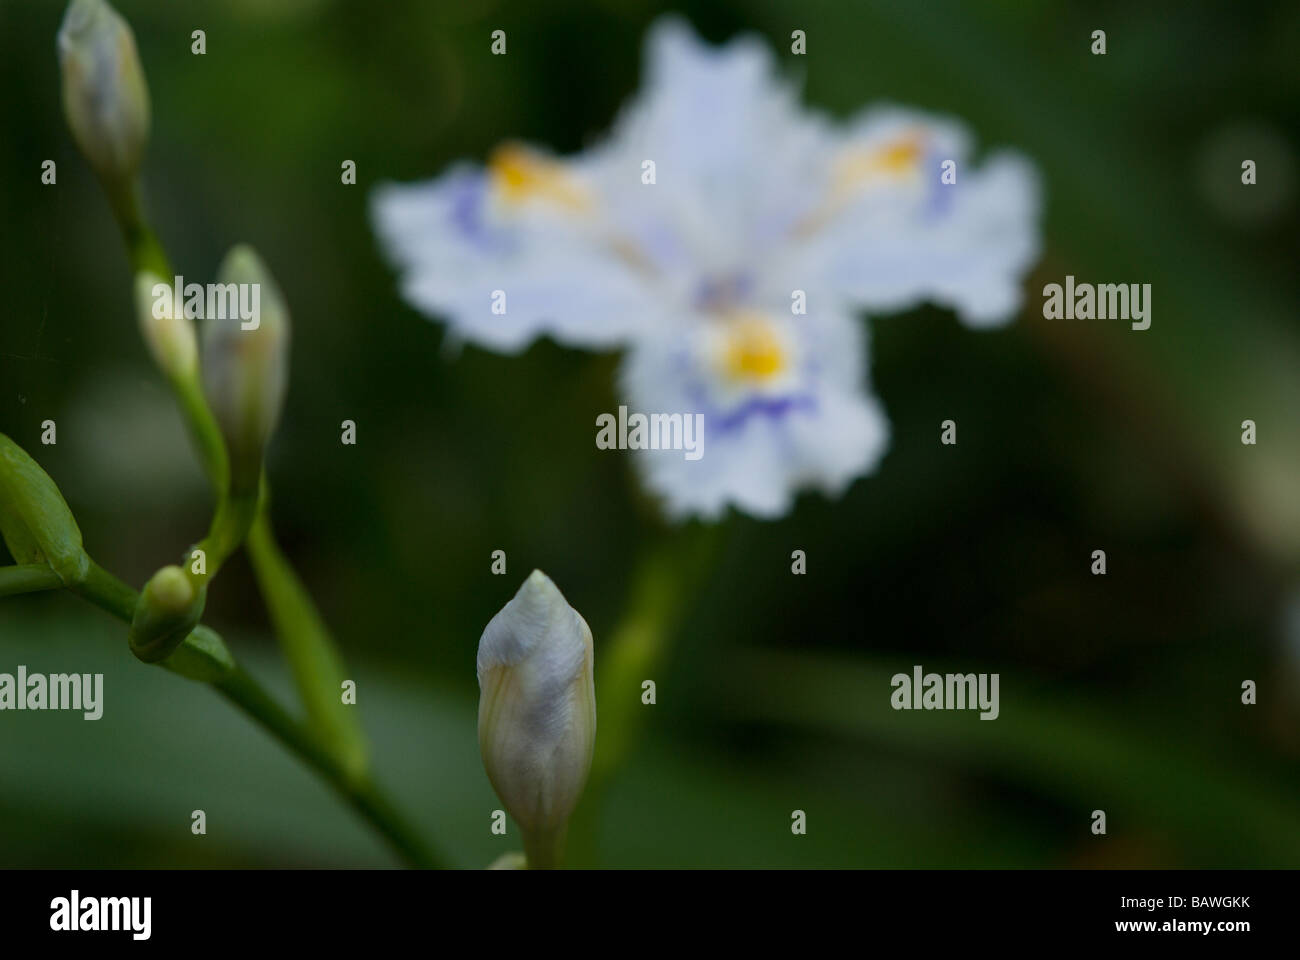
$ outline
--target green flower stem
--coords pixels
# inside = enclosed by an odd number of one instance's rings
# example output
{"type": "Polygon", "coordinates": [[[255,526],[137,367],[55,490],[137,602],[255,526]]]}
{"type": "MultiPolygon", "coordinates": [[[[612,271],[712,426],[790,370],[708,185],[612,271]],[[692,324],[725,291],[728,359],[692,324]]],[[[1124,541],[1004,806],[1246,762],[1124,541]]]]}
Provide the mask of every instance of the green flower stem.
{"type": "Polygon", "coordinates": [[[706,575],[719,538],[716,526],[697,525],[672,531],[669,536],[642,556],[635,574],[624,618],[600,652],[601,656],[597,677],[599,732],[589,784],[600,786],[625,758],[639,732],[645,709],[640,700],[642,683],[664,668],[672,652],[680,616],[696,586],[706,575]]]}
{"type": "MultiPolygon", "coordinates": [[[[435,868],[441,865],[438,858],[372,779],[349,768],[306,727],[286,713],[245,670],[213,653],[213,644],[224,647],[215,633],[201,626],[189,635],[179,651],[161,665],[194,679],[201,678],[293,752],[329,784],[386,839],[397,854],[411,867],[435,868]]],[[[138,597],[137,592],[92,561],[87,578],[72,588],[78,595],[130,624],[138,597]]]]}
{"type": "Polygon", "coordinates": [[[7,596],[46,591],[64,586],[58,575],[46,564],[34,563],[0,567],[0,596],[7,596]]]}
{"type": "Polygon", "coordinates": [[[523,841],[527,870],[557,869],[561,864],[567,829],[564,825],[552,830],[524,831],[523,841]]]}
{"type": "Polygon", "coordinates": [[[168,378],[181,410],[189,434],[199,456],[203,470],[213,486],[219,500],[225,497],[228,486],[228,456],[220,429],[202,391],[202,387],[198,375],[168,378]]]}
{"type": "Polygon", "coordinates": [[[352,807],[379,830],[409,866],[436,869],[440,864],[423,840],[372,779],[344,765],[335,754],[269,697],[249,674],[238,668],[212,685],[225,697],[266,729],[319,773],[347,800],[352,807]]]}
{"type": "Polygon", "coordinates": [[[156,235],[144,218],[138,180],[133,179],[128,187],[112,190],[108,184],[102,184],[122,233],[133,272],[150,271],[168,283],[174,275],[169,261],[156,235]]]}
{"type": "Polygon", "coordinates": [[[88,574],[84,581],[71,587],[73,592],[129,624],[133,618],[138,598],[136,591],[92,561],[90,565],[88,574]]]}
{"type": "Polygon", "coordinates": [[[257,514],[257,496],[227,496],[219,499],[209,533],[194,549],[204,551],[206,560],[204,573],[194,573],[192,563],[185,566],[187,575],[197,590],[205,586],[216,575],[220,568],[245,540],[257,514]]]}
{"type": "Polygon", "coordinates": [[[302,583],[276,543],[266,507],[267,499],[264,495],[263,506],[248,536],[247,546],[256,579],[308,715],[321,740],[330,747],[343,767],[363,779],[368,765],[366,741],[356,718],[355,706],[343,704],[341,698],[342,685],[347,676],[343,661],[329,632],[302,583]]]}
{"type": "Polygon", "coordinates": [[[594,759],[583,798],[570,825],[572,862],[585,866],[593,865],[599,814],[606,785],[633,748],[645,718],[646,706],[641,703],[641,685],[646,679],[656,680],[670,659],[681,616],[693,592],[707,572],[721,535],[716,527],[698,524],[672,531],[665,540],[645,553],[638,562],[624,617],[607,642],[598,649],[596,677],[598,729],[594,759]]]}

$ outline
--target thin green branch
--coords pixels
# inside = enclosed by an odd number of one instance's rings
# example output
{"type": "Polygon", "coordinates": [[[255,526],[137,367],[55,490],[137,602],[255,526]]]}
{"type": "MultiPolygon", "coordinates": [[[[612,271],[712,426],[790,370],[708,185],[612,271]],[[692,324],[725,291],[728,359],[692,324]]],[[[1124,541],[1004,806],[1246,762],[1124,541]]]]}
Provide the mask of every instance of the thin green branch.
{"type": "Polygon", "coordinates": [[[84,581],[71,587],[76,594],[129,624],[132,620],[138,600],[138,593],[115,576],[91,561],[88,574],[84,581]]]}
{"type": "Polygon", "coordinates": [[[202,391],[201,385],[197,377],[179,378],[168,378],[182,412],[186,427],[199,457],[203,470],[213,486],[218,502],[225,498],[228,485],[228,457],[220,429],[202,391]]]}
{"type": "MultiPolygon", "coordinates": [[[[442,866],[438,858],[372,778],[348,766],[307,727],[290,716],[245,670],[212,654],[210,641],[218,639],[207,627],[197,628],[172,658],[160,664],[192,677],[206,679],[217,691],[278,740],[344,796],[348,803],[386,839],[395,852],[410,866],[432,868],[442,866]],[[198,673],[198,668],[215,672],[210,676],[198,673]],[[179,655],[188,657],[182,664],[174,662],[179,655]]],[[[72,588],[81,597],[130,624],[138,598],[137,592],[94,562],[85,580],[72,588]]]]}
{"type": "Polygon", "coordinates": [[[353,706],[343,703],[341,693],[347,674],[335,643],[303,584],[275,541],[264,499],[263,506],[248,536],[246,544],[256,580],[267,607],[284,655],[292,670],[297,688],[313,726],[346,769],[363,778],[368,765],[367,746],[353,706]]]}
{"type": "Polygon", "coordinates": [[[364,818],[374,825],[409,866],[421,868],[435,868],[441,865],[421,837],[372,779],[348,767],[316,737],[286,713],[242,668],[236,667],[234,671],[212,685],[227,699],[261,725],[332,784],[364,818]]]}
{"type": "Polygon", "coordinates": [[[643,682],[666,670],[674,651],[681,618],[718,550],[721,536],[716,526],[696,524],[673,530],[639,558],[622,619],[600,648],[601,665],[596,678],[600,732],[583,799],[570,823],[570,861],[576,866],[594,866],[598,823],[608,783],[634,749],[647,715],[638,695],[643,682]]]}
{"type": "Polygon", "coordinates": [[[63,583],[57,574],[46,564],[21,564],[10,566],[0,567],[0,597],[46,591],[62,587],[63,583]]]}
{"type": "Polygon", "coordinates": [[[146,222],[143,213],[138,181],[133,179],[128,189],[124,191],[111,189],[105,184],[105,191],[116,220],[120,226],[133,272],[148,271],[168,281],[173,275],[171,265],[156,235],[146,222]]]}

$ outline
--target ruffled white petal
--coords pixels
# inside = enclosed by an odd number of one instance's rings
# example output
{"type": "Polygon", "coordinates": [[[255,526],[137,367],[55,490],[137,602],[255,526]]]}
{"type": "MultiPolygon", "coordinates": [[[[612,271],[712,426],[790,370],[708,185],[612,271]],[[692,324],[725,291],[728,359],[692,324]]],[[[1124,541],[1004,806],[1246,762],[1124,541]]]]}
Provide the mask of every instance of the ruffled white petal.
{"type": "Polygon", "coordinates": [[[696,294],[701,283],[754,270],[766,253],[778,247],[819,192],[818,173],[835,140],[827,122],[800,108],[796,90],[781,80],[770,52],[756,37],[741,37],[718,49],[701,42],[683,20],[671,16],[658,22],[648,34],[643,90],[623,110],[608,142],[589,153],[589,170],[613,224],[656,269],[663,282],[679,297],[696,294]],[[655,163],[655,184],[643,184],[641,176],[645,161],[655,163]]]}
{"type": "Polygon", "coordinates": [[[518,352],[539,336],[547,333],[562,343],[595,348],[614,348],[656,323],[661,310],[652,282],[604,238],[591,212],[548,206],[544,201],[505,209],[495,196],[491,177],[481,169],[462,166],[435,180],[411,185],[382,184],[372,195],[372,219],[384,249],[401,271],[401,291],[407,300],[427,314],[448,321],[462,338],[501,352],[518,352]],[[498,292],[504,293],[504,313],[500,312],[498,292]]]}
{"type": "Polygon", "coordinates": [[[854,479],[873,470],[888,445],[888,423],[876,399],[867,392],[864,373],[866,348],[864,331],[853,318],[836,310],[793,319],[792,327],[798,340],[799,368],[785,391],[716,406],[716,374],[706,356],[700,356],[698,339],[687,349],[676,339],[640,343],[625,358],[619,375],[622,391],[631,412],[704,413],[703,454],[698,460],[688,460],[680,450],[635,450],[636,464],[647,487],[661,499],[666,513],[677,519],[697,516],[718,520],[729,506],[758,517],[776,518],[788,511],[800,490],[811,489],[838,497],[854,479]]]}
{"type": "Polygon", "coordinates": [[[1023,276],[1041,252],[1038,230],[1040,191],[1037,174],[1029,162],[1013,153],[996,153],[979,165],[970,160],[967,136],[957,123],[894,107],[868,113],[845,140],[841,156],[860,157],[903,155],[914,160],[868,167],[850,196],[795,256],[805,269],[854,304],[877,313],[900,310],[927,301],[954,309],[965,324],[975,327],[997,326],[1010,320],[1021,306],[1023,276]],[[956,184],[941,183],[943,161],[956,161],[956,184]]]}

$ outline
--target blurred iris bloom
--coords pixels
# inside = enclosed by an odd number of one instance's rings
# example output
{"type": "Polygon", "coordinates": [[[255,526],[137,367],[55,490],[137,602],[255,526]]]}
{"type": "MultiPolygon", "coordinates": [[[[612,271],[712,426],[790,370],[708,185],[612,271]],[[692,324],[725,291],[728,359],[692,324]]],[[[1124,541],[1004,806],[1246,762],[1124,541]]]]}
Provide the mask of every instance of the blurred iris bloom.
{"type": "Polygon", "coordinates": [[[854,314],[900,311],[926,301],[953,309],[968,327],[993,327],[1010,321],[1022,301],[1021,278],[1039,255],[1039,192],[1036,171],[1023,157],[1003,152],[974,165],[969,137],[959,123],[892,106],[876,106],[840,125],[802,108],[764,44],[746,36],[717,49],[704,44],[680,18],[666,18],[650,29],[643,89],[622,111],[607,140],[575,156],[560,159],[539,148],[510,143],[496,149],[486,166],[459,164],[428,183],[380,185],[372,197],[372,219],[385,251],[401,271],[401,292],[414,307],[448,322],[457,336],[495,351],[517,353],[543,333],[570,347],[625,350],[619,376],[620,400],[635,412],[704,414],[704,456],[692,461],[678,451],[642,450],[636,454],[641,476],[672,517],[718,519],[729,506],[766,519],[785,514],[802,488],[836,495],[877,464],[888,444],[889,424],[869,388],[867,333],[854,314]],[[493,309],[496,290],[505,293],[504,312],[493,309]]]}

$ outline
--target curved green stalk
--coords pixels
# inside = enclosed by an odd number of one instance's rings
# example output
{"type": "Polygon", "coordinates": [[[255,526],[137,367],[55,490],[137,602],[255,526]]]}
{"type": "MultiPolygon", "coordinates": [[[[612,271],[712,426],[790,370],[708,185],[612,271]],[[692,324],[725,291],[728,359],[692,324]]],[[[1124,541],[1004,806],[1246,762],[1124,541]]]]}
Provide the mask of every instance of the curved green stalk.
{"type": "Polygon", "coordinates": [[[122,233],[133,272],[149,271],[165,279],[170,279],[173,275],[169,261],[156,235],[144,219],[138,181],[133,180],[125,194],[105,188],[106,194],[122,233]]]}
{"type": "MultiPolygon", "coordinates": [[[[210,685],[283,744],[339,792],[348,803],[381,834],[408,866],[431,868],[441,866],[438,858],[372,778],[349,767],[306,726],[293,718],[250,675],[230,659],[216,634],[205,627],[198,627],[162,666],[210,685]]],[[[136,591],[92,561],[87,579],[72,588],[79,596],[124,621],[131,622],[138,598],[136,591]]]]}
{"type": "Polygon", "coordinates": [[[595,838],[605,786],[634,747],[644,722],[646,706],[641,701],[641,684],[664,669],[672,653],[682,613],[716,553],[721,534],[716,526],[698,524],[675,529],[639,559],[623,618],[599,651],[596,681],[599,720],[595,753],[583,800],[570,824],[570,859],[575,865],[592,866],[596,844],[595,838]]]}
{"type": "Polygon", "coordinates": [[[567,830],[566,825],[552,830],[523,831],[523,843],[527,870],[544,870],[557,869],[561,864],[567,830]]]}
{"type": "Polygon", "coordinates": [[[421,837],[372,779],[341,762],[335,751],[328,748],[302,725],[289,716],[242,668],[236,667],[231,673],[212,685],[226,698],[267,730],[329,782],[359,814],[375,827],[409,866],[435,869],[441,865],[421,837]]]}
{"type": "Polygon", "coordinates": [[[228,457],[219,427],[202,391],[201,385],[197,377],[168,378],[181,410],[187,431],[197,452],[204,471],[212,485],[219,501],[225,497],[228,485],[228,457]]]}
{"type": "Polygon", "coordinates": [[[347,673],[334,641],[292,566],[278,548],[265,507],[258,515],[248,536],[247,547],[255,576],[308,715],[323,742],[330,746],[343,767],[363,778],[368,764],[366,742],[356,718],[355,706],[342,704],[341,692],[347,673]]]}
{"type": "Polygon", "coordinates": [[[63,582],[59,577],[47,564],[34,563],[0,567],[0,596],[7,596],[46,591],[63,587],[63,582]]]}

